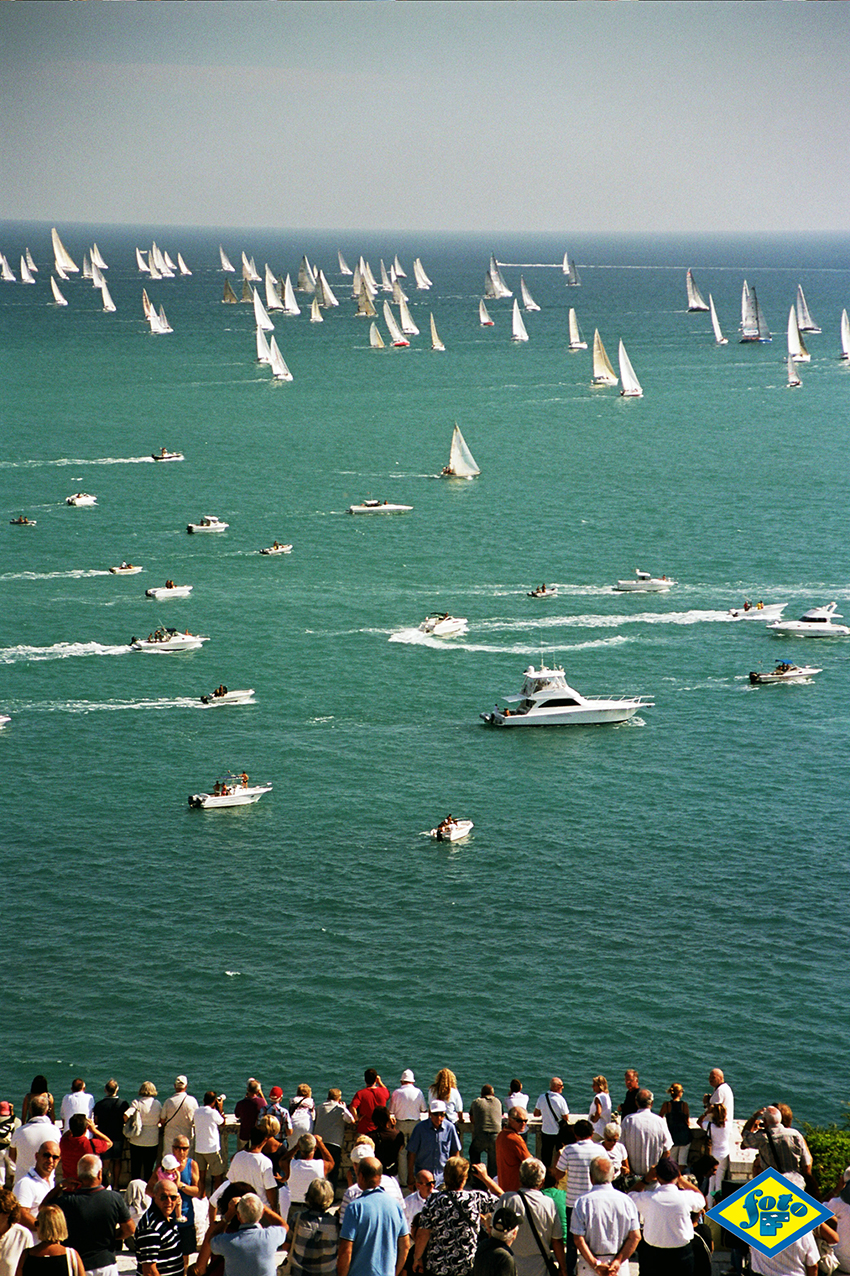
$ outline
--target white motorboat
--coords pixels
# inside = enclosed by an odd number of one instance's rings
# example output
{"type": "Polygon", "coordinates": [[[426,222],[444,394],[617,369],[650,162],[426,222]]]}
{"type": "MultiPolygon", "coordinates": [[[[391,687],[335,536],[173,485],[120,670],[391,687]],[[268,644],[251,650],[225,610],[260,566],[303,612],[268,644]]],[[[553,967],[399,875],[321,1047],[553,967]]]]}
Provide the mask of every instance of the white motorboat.
{"type": "Polygon", "coordinates": [[[634,580],[617,580],[616,590],[622,592],[665,592],[678,583],[664,575],[656,579],[649,573],[636,569],[634,580]]]}
{"type": "Polygon", "coordinates": [[[283,544],[275,541],[272,546],[261,548],[258,553],[267,556],[278,555],[291,553],[293,547],[291,543],[283,544]]]}
{"type": "Polygon", "coordinates": [[[214,692],[201,696],[201,703],[210,707],[253,703],[254,689],[230,690],[223,686],[219,686],[214,692]]]}
{"type": "Polygon", "coordinates": [[[358,505],[350,506],[348,512],[352,514],[388,514],[412,511],[413,507],[409,505],[393,503],[373,499],[369,499],[358,505]]]}
{"type": "Polygon", "coordinates": [[[10,525],[21,526],[35,526],[38,520],[31,519],[22,514],[17,518],[9,520],[10,525]]]}
{"type": "Polygon", "coordinates": [[[97,502],[97,498],[93,495],[82,492],[78,492],[66,498],[66,504],[70,506],[94,506],[97,502]]]}
{"type": "Polygon", "coordinates": [[[145,639],[133,638],[130,645],[133,650],[163,654],[176,653],[198,649],[205,643],[209,641],[208,637],[191,634],[187,629],[184,633],[173,628],[159,627],[145,639]]]}
{"type": "Polygon", "coordinates": [[[765,604],[761,601],[754,605],[747,600],[740,609],[730,609],[729,614],[734,620],[748,620],[766,623],[780,619],[783,611],[787,604],[765,604]]]}
{"type": "Polygon", "coordinates": [[[468,622],[466,618],[453,617],[448,613],[432,613],[418,627],[420,632],[435,637],[448,637],[460,635],[466,633],[468,628],[468,622]]]}
{"type": "Polygon", "coordinates": [[[198,523],[191,523],[187,525],[187,533],[216,533],[225,531],[230,525],[226,522],[222,521],[216,516],[203,515],[198,523]]]}
{"type": "Polygon", "coordinates": [[[137,574],[142,572],[144,568],[122,561],[121,566],[114,566],[109,568],[110,574],[126,575],[137,574]]]}
{"type": "Polygon", "coordinates": [[[817,637],[850,636],[850,627],[833,623],[834,617],[841,618],[841,614],[837,612],[837,603],[833,602],[825,606],[812,608],[797,620],[777,620],[767,626],[772,632],[782,636],[817,637]]]}
{"type": "Polygon", "coordinates": [[[11,721],[11,717],[8,715],[0,714],[0,729],[2,729],[11,721]]]}
{"type": "Polygon", "coordinates": [[[750,672],[749,680],[752,685],[774,685],[784,683],[797,683],[808,680],[823,670],[823,669],[809,666],[798,666],[790,662],[780,661],[772,672],[750,672]]]}
{"type": "Polygon", "coordinates": [[[429,835],[433,840],[455,842],[467,837],[474,827],[473,821],[466,819],[457,819],[449,815],[434,828],[429,831],[429,835]]]}
{"type": "Polygon", "coordinates": [[[237,773],[229,772],[216,781],[212,791],[189,795],[188,802],[190,807],[200,809],[211,809],[246,805],[255,803],[274,786],[270,783],[251,786],[247,773],[237,773]]]}
{"type": "Polygon", "coordinates": [[[548,586],[545,583],[532,590],[527,592],[527,596],[535,598],[552,598],[557,596],[557,588],[548,586]]]}
{"type": "Polygon", "coordinates": [[[184,459],[184,454],[180,452],[172,452],[163,447],[159,453],[153,453],[151,458],[155,461],[179,461],[184,459]]]}
{"type": "Polygon", "coordinates": [[[542,725],[586,725],[623,722],[633,717],[639,709],[652,706],[654,702],[639,696],[623,698],[586,698],[566,683],[563,668],[530,667],[525,672],[523,685],[519,695],[507,698],[507,703],[519,705],[513,709],[495,707],[492,712],[479,714],[486,724],[501,727],[512,727],[542,725]]]}
{"type": "Polygon", "coordinates": [[[175,585],[173,581],[168,581],[164,587],[156,587],[150,588],[145,591],[145,596],[152,599],[159,600],[170,598],[176,598],[189,597],[194,587],[190,585],[183,585],[179,586],[175,585]]]}

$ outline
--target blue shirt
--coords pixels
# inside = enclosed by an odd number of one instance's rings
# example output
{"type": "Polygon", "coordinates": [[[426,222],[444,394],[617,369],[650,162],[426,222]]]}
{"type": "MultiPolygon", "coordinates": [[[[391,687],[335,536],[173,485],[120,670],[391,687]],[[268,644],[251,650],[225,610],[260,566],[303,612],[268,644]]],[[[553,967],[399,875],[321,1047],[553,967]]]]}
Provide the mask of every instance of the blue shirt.
{"type": "Polygon", "coordinates": [[[211,1252],[224,1256],[227,1276],[275,1276],[277,1267],[276,1259],[277,1251],[284,1243],[287,1229],[277,1225],[265,1227],[255,1224],[240,1227],[238,1231],[231,1233],[222,1233],[213,1237],[211,1241],[211,1252]]]}
{"type": "Polygon", "coordinates": [[[341,1228],[340,1239],[352,1241],[353,1245],[349,1276],[394,1276],[398,1258],[398,1238],[409,1233],[409,1227],[402,1207],[380,1187],[366,1190],[347,1207],[341,1228]]]}
{"type": "Polygon", "coordinates": [[[454,1125],[445,1118],[440,1128],[435,1128],[429,1117],[416,1125],[408,1141],[407,1152],[415,1155],[415,1174],[424,1169],[431,1171],[437,1179],[442,1180],[444,1166],[449,1157],[461,1151],[462,1143],[454,1125]]]}

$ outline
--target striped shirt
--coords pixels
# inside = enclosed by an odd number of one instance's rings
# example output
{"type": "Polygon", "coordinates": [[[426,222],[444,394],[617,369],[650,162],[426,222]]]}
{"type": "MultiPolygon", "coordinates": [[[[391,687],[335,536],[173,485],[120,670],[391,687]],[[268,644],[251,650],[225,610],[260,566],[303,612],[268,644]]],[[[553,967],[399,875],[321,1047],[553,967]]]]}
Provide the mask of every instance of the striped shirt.
{"type": "Polygon", "coordinates": [[[336,1218],[331,1214],[307,1210],[302,1212],[296,1225],[291,1253],[291,1267],[293,1276],[335,1276],[337,1251],[339,1242],[339,1226],[336,1218]]]}
{"type": "Polygon", "coordinates": [[[137,1260],[140,1269],[143,1264],[156,1264],[160,1276],[183,1276],[184,1266],[180,1243],[176,1224],[165,1218],[154,1202],[140,1220],[135,1233],[135,1244],[137,1260]]]}

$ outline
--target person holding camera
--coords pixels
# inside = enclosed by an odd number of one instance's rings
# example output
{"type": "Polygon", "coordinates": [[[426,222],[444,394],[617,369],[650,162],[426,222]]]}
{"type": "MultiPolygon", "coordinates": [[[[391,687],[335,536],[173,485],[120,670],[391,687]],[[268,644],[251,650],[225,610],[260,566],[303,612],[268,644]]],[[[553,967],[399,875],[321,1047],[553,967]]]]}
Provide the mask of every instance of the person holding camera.
{"type": "Polygon", "coordinates": [[[217,1095],[215,1091],[209,1090],[203,1095],[203,1105],[195,1110],[193,1116],[193,1129],[195,1144],[194,1160],[198,1164],[200,1197],[206,1196],[206,1177],[208,1171],[212,1179],[211,1190],[215,1190],[222,1181],[226,1169],[221,1153],[220,1127],[224,1124],[223,1102],[226,1095],[217,1095]]]}

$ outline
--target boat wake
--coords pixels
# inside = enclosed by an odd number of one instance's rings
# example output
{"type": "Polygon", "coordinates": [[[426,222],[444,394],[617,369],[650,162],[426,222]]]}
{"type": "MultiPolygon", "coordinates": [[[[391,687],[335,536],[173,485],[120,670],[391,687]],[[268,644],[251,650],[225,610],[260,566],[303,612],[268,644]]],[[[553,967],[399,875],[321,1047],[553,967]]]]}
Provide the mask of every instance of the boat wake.
{"type": "MultiPolygon", "coordinates": [[[[464,641],[463,638],[440,639],[423,633],[417,629],[406,629],[398,631],[390,636],[389,641],[413,645],[419,645],[442,651],[450,651],[461,650],[469,652],[496,654],[511,654],[521,656],[541,656],[541,643],[519,643],[508,646],[464,641]]],[[[625,635],[614,635],[604,638],[591,639],[575,643],[560,643],[543,649],[551,654],[557,655],[565,651],[574,651],[615,646],[634,641],[625,635]]]]}
{"type": "Polygon", "coordinates": [[[114,700],[103,702],[81,701],[67,701],[39,702],[19,706],[17,708],[35,712],[65,712],[73,714],[85,714],[93,712],[111,712],[115,711],[181,708],[206,708],[199,698],[178,697],[134,701],[126,700],[114,700]]]}
{"type": "Polygon", "coordinates": [[[0,665],[28,661],[36,662],[84,656],[111,656],[124,655],[131,652],[131,646],[127,643],[120,645],[105,645],[97,642],[81,643],[72,643],[62,642],[46,647],[22,645],[0,649],[0,665]]]}
{"type": "Polygon", "coordinates": [[[40,580],[70,578],[83,578],[105,576],[111,575],[108,570],[100,569],[75,569],[75,570],[40,573],[34,572],[6,573],[0,574],[0,581],[11,580],[40,580]]]}
{"type": "Polygon", "coordinates": [[[32,468],[48,466],[56,466],[61,467],[74,466],[134,464],[143,463],[155,463],[152,455],[134,457],[112,457],[81,459],[68,458],[46,459],[34,459],[19,461],[0,461],[0,468],[32,468]]]}

